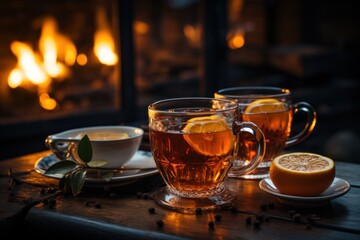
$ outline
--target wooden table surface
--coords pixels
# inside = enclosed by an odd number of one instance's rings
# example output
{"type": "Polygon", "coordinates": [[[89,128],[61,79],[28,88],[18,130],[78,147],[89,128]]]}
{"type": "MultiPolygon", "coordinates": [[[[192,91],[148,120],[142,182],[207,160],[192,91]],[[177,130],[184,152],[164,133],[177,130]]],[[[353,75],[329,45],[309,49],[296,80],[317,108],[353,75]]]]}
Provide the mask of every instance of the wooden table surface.
{"type": "Polygon", "coordinates": [[[308,208],[291,206],[280,203],[277,198],[261,190],[258,185],[259,180],[243,180],[230,178],[225,181],[226,186],[238,194],[233,209],[222,210],[197,214],[187,214],[177,213],[160,207],[151,198],[151,192],[163,184],[159,174],[146,177],[124,186],[87,186],[80,195],[76,197],[53,193],[59,180],[44,176],[34,171],[34,163],[49,152],[45,151],[11,159],[0,161],[0,183],[1,189],[0,196],[0,226],[1,236],[21,236],[52,239],[67,239],[71,238],[84,239],[309,239],[360,239],[360,165],[341,162],[336,162],[336,176],[345,180],[352,184],[349,192],[321,206],[308,208]],[[150,207],[155,209],[155,215],[149,212],[150,207]],[[158,226],[160,220],[164,223],[162,227],[158,226]],[[213,228],[209,226],[209,222],[214,222],[213,228]],[[309,222],[309,217],[313,219],[313,223],[309,222]],[[251,219],[251,223],[247,224],[247,219],[251,219]]]}

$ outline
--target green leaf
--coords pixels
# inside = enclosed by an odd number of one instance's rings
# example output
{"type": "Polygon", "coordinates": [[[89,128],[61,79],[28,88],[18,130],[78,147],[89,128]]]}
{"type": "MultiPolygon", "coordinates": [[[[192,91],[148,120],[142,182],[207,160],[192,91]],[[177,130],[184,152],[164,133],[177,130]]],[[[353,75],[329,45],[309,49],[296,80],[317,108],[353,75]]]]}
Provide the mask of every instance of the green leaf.
{"type": "Polygon", "coordinates": [[[109,181],[110,181],[113,175],[113,171],[109,170],[105,171],[99,171],[99,176],[103,179],[108,182],[109,181]]]}
{"type": "Polygon", "coordinates": [[[66,173],[71,171],[77,166],[75,162],[68,160],[62,160],[50,166],[45,172],[45,174],[51,174],[62,173],[66,173]]]}
{"type": "Polygon", "coordinates": [[[71,186],[71,181],[70,177],[71,173],[69,172],[70,173],[66,173],[60,180],[58,186],[58,188],[62,190],[66,193],[72,193],[71,186]]]}
{"type": "Polygon", "coordinates": [[[106,165],[108,162],[105,160],[92,160],[86,164],[89,165],[87,166],[94,168],[100,167],[106,165]]]}
{"type": "Polygon", "coordinates": [[[84,185],[85,181],[86,174],[86,170],[82,169],[75,171],[70,175],[71,177],[71,188],[74,196],[78,195],[81,191],[84,185]]]}
{"type": "Polygon", "coordinates": [[[91,143],[87,135],[84,135],[81,139],[78,144],[78,155],[83,162],[87,163],[91,161],[92,159],[92,153],[93,155],[92,147],[91,143]]]}
{"type": "Polygon", "coordinates": [[[66,174],[59,180],[58,187],[58,188],[65,191],[66,183],[67,179],[67,175],[66,174]]]}

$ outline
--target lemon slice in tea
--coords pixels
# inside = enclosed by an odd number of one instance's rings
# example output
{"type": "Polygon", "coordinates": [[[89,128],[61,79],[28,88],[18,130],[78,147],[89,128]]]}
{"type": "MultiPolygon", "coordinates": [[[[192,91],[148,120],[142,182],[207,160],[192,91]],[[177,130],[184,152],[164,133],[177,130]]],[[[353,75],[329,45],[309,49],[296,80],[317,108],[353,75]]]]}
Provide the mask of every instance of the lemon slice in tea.
{"type": "Polygon", "coordinates": [[[223,118],[215,115],[206,117],[198,117],[192,118],[188,120],[186,125],[183,130],[184,134],[184,138],[187,143],[196,151],[201,154],[208,156],[213,155],[219,156],[227,153],[234,148],[235,138],[231,130],[223,118]]]}
{"type": "Polygon", "coordinates": [[[286,106],[282,103],[276,99],[272,98],[266,98],[264,99],[259,99],[252,102],[246,107],[245,112],[246,113],[252,113],[271,112],[277,112],[284,111],[286,110],[286,106]]]}

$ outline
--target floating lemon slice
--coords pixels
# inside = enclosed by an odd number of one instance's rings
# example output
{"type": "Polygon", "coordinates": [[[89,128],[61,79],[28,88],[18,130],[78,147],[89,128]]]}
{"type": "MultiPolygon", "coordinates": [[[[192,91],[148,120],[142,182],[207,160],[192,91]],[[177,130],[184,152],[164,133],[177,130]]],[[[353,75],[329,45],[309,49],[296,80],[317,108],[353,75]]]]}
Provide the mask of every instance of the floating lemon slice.
{"type": "Polygon", "coordinates": [[[259,99],[252,102],[246,107],[245,112],[246,113],[252,113],[271,112],[277,112],[284,111],[286,110],[286,106],[281,102],[276,99],[272,98],[267,98],[265,99],[259,99]]]}
{"type": "Polygon", "coordinates": [[[281,155],[276,157],[272,162],[270,166],[270,178],[280,193],[289,195],[304,196],[310,197],[319,195],[329,187],[333,181],[335,176],[335,165],[333,160],[327,157],[312,153],[296,152],[281,155]]]}
{"type": "Polygon", "coordinates": [[[223,118],[215,115],[211,116],[205,117],[196,117],[188,120],[186,125],[183,130],[184,134],[184,138],[187,143],[196,151],[202,154],[207,156],[211,155],[215,155],[219,156],[227,153],[234,148],[235,138],[231,130],[223,118]]]}

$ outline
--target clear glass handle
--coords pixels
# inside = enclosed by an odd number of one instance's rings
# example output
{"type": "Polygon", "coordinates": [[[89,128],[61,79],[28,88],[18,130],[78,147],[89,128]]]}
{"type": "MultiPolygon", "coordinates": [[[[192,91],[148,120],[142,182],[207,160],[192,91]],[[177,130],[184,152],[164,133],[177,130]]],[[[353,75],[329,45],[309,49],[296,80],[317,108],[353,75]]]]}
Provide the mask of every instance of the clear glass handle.
{"type": "MultiPolygon", "coordinates": [[[[262,160],[265,154],[266,146],[265,136],[264,135],[260,128],[255,124],[251,122],[241,122],[235,121],[234,124],[234,131],[237,136],[239,142],[240,140],[241,142],[241,134],[248,133],[254,136],[254,138],[256,141],[256,154],[247,165],[232,167],[231,169],[231,173],[238,176],[245,175],[256,169],[262,160]]],[[[238,148],[239,144],[237,144],[238,148]]]]}
{"type": "Polygon", "coordinates": [[[286,142],[286,147],[292,146],[306,139],[313,131],[316,123],[317,117],[316,111],[315,110],[309,103],[305,102],[298,102],[293,105],[293,111],[294,117],[300,112],[305,112],[307,116],[307,121],[302,131],[297,134],[293,136],[288,138],[286,142]]]}

